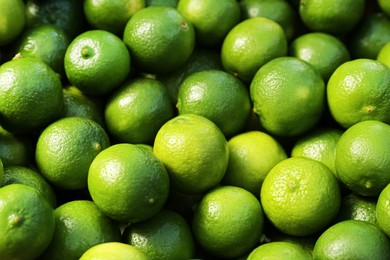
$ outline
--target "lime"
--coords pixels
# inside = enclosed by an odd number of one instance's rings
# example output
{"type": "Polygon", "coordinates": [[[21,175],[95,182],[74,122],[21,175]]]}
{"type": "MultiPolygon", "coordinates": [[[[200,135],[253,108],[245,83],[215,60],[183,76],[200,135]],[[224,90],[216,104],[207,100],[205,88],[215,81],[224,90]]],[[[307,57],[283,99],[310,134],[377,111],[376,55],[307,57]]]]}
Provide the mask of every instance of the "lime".
{"type": "Polygon", "coordinates": [[[130,260],[128,259],[135,260],[146,260],[148,259],[144,253],[135,247],[124,243],[116,242],[108,242],[104,243],[98,244],[90,248],[83,254],[79,260],[130,260]]]}
{"type": "Polygon", "coordinates": [[[1,0],[0,3],[1,8],[0,15],[1,19],[0,28],[0,47],[11,43],[21,34],[25,27],[26,22],[25,9],[25,4],[23,0],[1,0]]]}
{"type": "Polygon", "coordinates": [[[153,148],[155,155],[165,166],[169,174],[171,187],[176,190],[187,193],[201,193],[219,184],[225,173],[228,164],[229,154],[228,146],[225,137],[219,128],[211,121],[205,117],[193,114],[183,114],[175,117],[167,122],[161,127],[156,136],[153,148]]]}
{"type": "Polygon", "coordinates": [[[379,224],[379,226],[389,237],[390,233],[390,224],[389,220],[390,212],[389,204],[390,198],[390,184],[388,184],[380,193],[377,201],[375,211],[376,209],[376,215],[377,221],[379,224]]]}
{"type": "Polygon", "coordinates": [[[380,50],[376,59],[381,62],[390,67],[390,40],[388,43],[383,46],[380,50]]]}
{"type": "Polygon", "coordinates": [[[270,259],[296,260],[307,260],[312,259],[311,255],[300,246],[290,242],[281,241],[279,242],[272,242],[263,244],[254,249],[250,254],[247,259],[247,260],[270,259]]]}

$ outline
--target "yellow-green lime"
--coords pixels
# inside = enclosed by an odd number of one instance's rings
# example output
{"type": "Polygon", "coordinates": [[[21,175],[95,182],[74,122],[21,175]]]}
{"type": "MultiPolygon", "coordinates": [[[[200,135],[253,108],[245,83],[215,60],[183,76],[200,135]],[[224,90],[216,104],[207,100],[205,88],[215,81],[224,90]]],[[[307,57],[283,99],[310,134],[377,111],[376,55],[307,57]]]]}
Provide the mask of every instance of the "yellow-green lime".
{"type": "Polygon", "coordinates": [[[376,218],[380,228],[388,235],[386,236],[390,236],[390,223],[389,219],[390,215],[390,206],[389,208],[390,202],[390,184],[388,184],[381,192],[379,195],[376,205],[376,218]]]}
{"type": "Polygon", "coordinates": [[[338,222],[351,219],[356,220],[366,221],[370,223],[374,224],[378,226],[378,221],[376,215],[377,197],[368,197],[356,194],[355,192],[351,192],[342,197],[342,200],[339,212],[334,222],[338,222]]]}
{"type": "Polygon", "coordinates": [[[125,223],[134,223],[146,220],[159,212],[164,205],[168,196],[170,183],[168,174],[163,164],[156,157],[151,149],[144,146],[126,143],[114,144],[96,156],[89,169],[88,180],[88,189],[93,200],[100,209],[109,217],[117,221],[125,223]]]}
{"type": "Polygon", "coordinates": [[[16,48],[15,52],[17,56],[26,57],[34,57],[40,59],[47,64],[57,73],[63,76],[65,75],[64,66],[64,59],[65,53],[67,48],[70,43],[70,40],[68,36],[62,29],[51,24],[42,24],[27,30],[20,36],[16,44],[16,48]]]}
{"type": "Polygon", "coordinates": [[[298,16],[297,12],[291,4],[286,0],[240,0],[239,3],[241,14],[241,20],[243,20],[255,17],[265,17],[275,21],[281,25],[284,30],[287,39],[292,40],[295,36],[296,31],[297,33],[298,20],[298,16]]]}
{"type": "Polygon", "coordinates": [[[126,25],[123,36],[123,40],[130,51],[132,59],[136,68],[142,71],[154,74],[162,74],[171,72],[177,69],[187,61],[193,51],[195,43],[195,33],[192,23],[188,20],[175,8],[167,6],[150,6],[140,10],[132,16],[126,25]]]}
{"type": "Polygon", "coordinates": [[[26,132],[35,130],[39,130],[59,117],[63,104],[63,100],[62,85],[59,77],[45,62],[35,58],[27,57],[25,58],[19,58],[3,63],[0,67],[0,119],[3,128],[14,133],[26,132]]]}
{"type": "Polygon", "coordinates": [[[25,4],[23,0],[1,0],[0,3],[1,8],[0,13],[1,20],[0,27],[0,46],[7,45],[11,43],[21,34],[25,27],[26,21],[25,8],[25,4]]]}
{"type": "Polygon", "coordinates": [[[101,95],[106,94],[112,91],[125,81],[130,72],[130,64],[131,60],[130,55],[123,41],[117,36],[107,31],[101,30],[89,30],[79,35],[71,42],[66,51],[64,61],[66,75],[71,84],[76,86],[84,93],[91,95],[101,95]]]}
{"type": "Polygon", "coordinates": [[[54,210],[55,222],[55,229],[53,237],[50,244],[41,256],[41,259],[64,260],[62,259],[77,260],[90,248],[98,244],[109,242],[120,242],[120,230],[118,224],[116,223],[101,212],[94,202],[87,200],[74,200],[61,205],[54,210]]]}
{"type": "Polygon", "coordinates": [[[192,74],[185,78],[179,88],[177,108],[179,115],[184,114],[195,114],[203,116],[211,120],[220,128],[224,135],[230,137],[241,132],[247,122],[250,115],[252,106],[248,89],[246,85],[241,80],[222,70],[204,70],[192,74]]]}
{"type": "Polygon", "coordinates": [[[227,71],[240,78],[245,82],[250,82],[260,67],[269,61],[277,57],[285,56],[287,53],[287,40],[283,28],[276,22],[270,19],[262,17],[254,17],[240,22],[230,30],[224,39],[221,49],[221,59],[223,66],[227,71]]]}
{"type": "Polygon", "coordinates": [[[135,260],[148,260],[147,256],[140,250],[133,246],[129,245],[125,243],[117,242],[107,242],[105,243],[98,244],[88,249],[80,258],[80,260],[130,260],[128,259],[135,260]]]}
{"type": "Polygon", "coordinates": [[[390,41],[384,45],[380,50],[376,59],[389,67],[390,67],[390,41]]]}
{"type": "Polygon", "coordinates": [[[201,193],[219,184],[225,173],[228,163],[229,155],[229,151],[226,139],[221,130],[211,121],[205,117],[193,114],[183,114],[175,117],[164,124],[157,133],[154,144],[153,149],[156,156],[165,166],[169,174],[171,187],[176,190],[187,193],[201,193]]]}
{"type": "Polygon", "coordinates": [[[325,84],[320,74],[313,66],[306,62],[295,57],[280,57],[272,60],[261,67],[257,72],[250,85],[250,93],[253,104],[254,111],[257,115],[262,126],[267,131],[273,135],[290,137],[302,134],[313,128],[320,120],[325,107],[325,84]]]}
{"type": "Polygon", "coordinates": [[[131,245],[144,252],[148,259],[155,260],[186,259],[192,259],[195,255],[195,244],[191,229],[186,219],[174,211],[163,209],[151,218],[142,222],[128,225],[125,229],[122,235],[122,241],[131,245]]]}
{"type": "Polygon", "coordinates": [[[110,95],[105,105],[104,115],[106,124],[109,132],[117,141],[137,144],[135,143],[153,144],[154,139],[157,132],[164,123],[175,116],[176,112],[172,104],[165,86],[161,81],[155,79],[143,78],[135,78],[121,86],[110,95]]]}
{"type": "Polygon", "coordinates": [[[0,126],[0,156],[2,163],[5,167],[15,165],[22,166],[26,166],[30,164],[34,155],[33,145],[30,139],[29,140],[26,136],[14,134],[6,130],[0,126]]]}
{"type": "Polygon", "coordinates": [[[291,157],[304,156],[321,162],[328,166],[337,177],[337,174],[335,166],[335,156],[336,146],[343,132],[342,130],[334,128],[327,127],[325,128],[316,128],[301,137],[297,139],[291,150],[291,157]]]}
{"type": "Polygon", "coordinates": [[[239,187],[231,186],[220,186],[206,192],[195,209],[192,221],[192,229],[195,237],[201,248],[215,257],[228,258],[238,257],[251,251],[257,244],[263,234],[264,219],[262,207],[258,199],[251,193],[239,187]]]}
{"type": "Polygon", "coordinates": [[[2,223],[0,227],[0,250],[2,259],[36,259],[49,245],[53,237],[55,226],[55,221],[53,209],[44,196],[36,189],[26,185],[20,184],[11,184],[0,188],[0,222],[2,223]]]}
{"type": "Polygon", "coordinates": [[[313,234],[320,231],[329,225],[338,212],[340,206],[341,200],[340,190],[338,182],[331,170],[321,162],[305,157],[292,157],[280,162],[273,167],[264,180],[260,193],[260,198],[265,214],[269,220],[274,226],[285,234],[299,236],[305,236],[313,234]]]}
{"type": "Polygon", "coordinates": [[[215,47],[220,45],[228,32],[240,21],[240,8],[238,2],[235,0],[221,0],[217,2],[212,0],[205,0],[201,1],[193,0],[179,0],[177,7],[178,11],[186,17],[194,26],[196,39],[200,45],[208,47],[215,47]]]}
{"type": "Polygon", "coordinates": [[[364,14],[365,8],[365,0],[304,0],[299,2],[299,15],[304,25],[312,31],[321,32],[326,32],[335,35],[344,35],[350,32],[357,27],[364,14]]]}
{"type": "Polygon", "coordinates": [[[64,103],[61,115],[62,118],[67,117],[82,117],[87,118],[93,120],[102,126],[105,126],[104,117],[104,109],[102,100],[95,97],[89,96],[80,91],[76,86],[71,85],[63,86],[63,95],[64,103]]]}
{"type": "Polygon", "coordinates": [[[58,0],[54,1],[50,0],[26,0],[26,24],[28,28],[34,27],[41,24],[52,24],[64,30],[67,35],[72,39],[79,34],[86,30],[87,24],[84,14],[83,9],[83,1],[75,0],[58,0]]]}
{"type": "Polygon", "coordinates": [[[269,171],[279,162],[287,158],[287,154],[282,146],[275,138],[268,134],[260,131],[251,131],[236,135],[228,140],[229,154],[229,160],[228,167],[224,176],[222,183],[243,188],[249,191],[256,196],[259,196],[261,187],[264,180],[269,171]]]}
{"type": "Polygon", "coordinates": [[[281,241],[271,242],[263,244],[254,249],[248,256],[247,260],[272,259],[295,260],[307,260],[312,259],[311,254],[305,250],[300,246],[291,242],[281,241]]]}
{"type": "Polygon", "coordinates": [[[93,0],[85,0],[83,6],[84,14],[89,25],[96,29],[108,31],[117,35],[122,36],[126,24],[133,14],[145,7],[145,0],[114,0],[116,1],[108,0],[95,1],[93,0]]]}
{"type": "Polygon", "coordinates": [[[390,95],[390,68],[377,60],[367,59],[354,59],[339,66],[331,76],[327,84],[327,101],[330,112],[335,121],[343,127],[347,128],[361,121],[368,120],[377,120],[390,123],[390,103],[386,101],[390,95]]]}
{"type": "Polygon", "coordinates": [[[375,12],[365,16],[364,16],[360,24],[356,29],[356,30],[349,35],[347,43],[352,57],[353,59],[363,58],[376,59],[377,56],[380,50],[386,43],[390,41],[390,17],[387,17],[384,13],[380,12],[375,12]]]}
{"type": "Polygon", "coordinates": [[[289,46],[289,55],[299,58],[309,63],[318,70],[326,82],[336,69],[342,64],[350,60],[350,56],[349,51],[344,43],[339,39],[331,34],[319,32],[311,32],[302,35],[294,39],[289,46]]]}
{"type": "Polygon", "coordinates": [[[32,187],[36,189],[46,198],[50,205],[54,208],[57,202],[56,195],[53,188],[39,172],[33,169],[23,166],[9,166],[4,168],[4,185],[9,185],[15,183],[23,184],[32,187]]]}
{"type": "Polygon", "coordinates": [[[54,186],[64,189],[78,190],[87,188],[87,177],[90,165],[96,156],[103,150],[110,146],[110,141],[106,132],[99,124],[92,120],[80,117],[67,117],[54,122],[44,129],[37,140],[35,154],[35,160],[40,173],[54,186]]]}
{"type": "Polygon", "coordinates": [[[326,229],[320,236],[317,241],[313,250],[313,259],[373,259],[384,260],[390,258],[390,243],[388,238],[380,228],[373,224],[364,221],[354,220],[346,220],[335,224],[326,229]]]}
{"type": "Polygon", "coordinates": [[[336,147],[336,154],[335,163],[337,174],[342,182],[351,190],[358,194],[365,196],[378,196],[381,191],[390,183],[390,125],[376,120],[370,120],[357,123],[349,128],[342,134],[336,147]]]}

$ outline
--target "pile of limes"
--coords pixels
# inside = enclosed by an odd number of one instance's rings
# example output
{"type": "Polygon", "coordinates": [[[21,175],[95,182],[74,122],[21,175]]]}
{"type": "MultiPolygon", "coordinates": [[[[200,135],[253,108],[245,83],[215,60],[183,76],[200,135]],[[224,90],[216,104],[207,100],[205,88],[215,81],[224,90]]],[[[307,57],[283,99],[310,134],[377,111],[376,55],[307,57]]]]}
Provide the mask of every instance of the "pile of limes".
{"type": "Polygon", "coordinates": [[[154,260],[283,259],[390,259],[390,0],[41,0],[0,0],[0,260],[111,260],[150,259],[154,260]]]}

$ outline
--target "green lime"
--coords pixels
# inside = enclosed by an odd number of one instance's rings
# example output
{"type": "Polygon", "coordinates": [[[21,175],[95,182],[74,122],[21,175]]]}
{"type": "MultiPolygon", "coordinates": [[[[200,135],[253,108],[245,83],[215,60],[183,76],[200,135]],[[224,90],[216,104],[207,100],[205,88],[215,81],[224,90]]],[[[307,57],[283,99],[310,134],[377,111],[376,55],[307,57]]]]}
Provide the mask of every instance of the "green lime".
{"type": "Polygon", "coordinates": [[[66,74],[71,84],[76,86],[84,93],[91,95],[101,95],[106,94],[112,91],[125,81],[130,72],[130,64],[131,60],[130,55],[125,45],[119,37],[107,31],[99,30],[90,30],[78,35],[69,45],[65,54],[64,63],[66,74]]]}
{"type": "Polygon", "coordinates": [[[96,245],[107,242],[120,242],[120,231],[119,227],[116,223],[101,212],[94,202],[87,200],[74,200],[63,204],[54,210],[55,222],[55,228],[53,237],[50,244],[41,256],[41,259],[64,260],[62,259],[78,260],[87,250],[96,245]]]}
{"type": "Polygon", "coordinates": [[[87,188],[87,177],[90,165],[96,156],[110,145],[110,140],[104,129],[100,125],[94,121],[86,118],[78,117],[67,117],[54,122],[42,131],[37,141],[36,146],[35,157],[36,163],[41,174],[52,184],[57,187],[64,189],[68,189],[75,190],[87,188]]]}
{"type": "Polygon", "coordinates": [[[25,27],[26,22],[25,9],[25,4],[23,0],[1,0],[0,3],[1,8],[0,13],[1,20],[0,27],[0,47],[11,43],[21,34],[25,27]]]}
{"type": "Polygon", "coordinates": [[[179,88],[177,107],[179,114],[195,114],[203,116],[214,122],[221,130],[225,136],[232,136],[242,131],[249,118],[252,106],[248,89],[244,83],[232,75],[222,70],[207,70],[194,73],[185,78],[179,88]]]}
{"type": "Polygon", "coordinates": [[[373,259],[384,260],[390,258],[390,241],[382,231],[375,225],[364,221],[354,220],[347,220],[345,221],[339,222],[331,226],[323,232],[316,242],[313,252],[313,259],[373,259]]]}
{"type": "Polygon", "coordinates": [[[219,46],[222,42],[226,35],[234,25],[235,26],[240,20],[240,8],[238,2],[235,0],[222,0],[218,1],[210,0],[204,0],[200,1],[194,0],[179,0],[177,7],[178,11],[182,14],[194,25],[196,40],[201,46],[212,47],[219,46]]]}
{"type": "Polygon", "coordinates": [[[260,67],[269,61],[277,57],[285,56],[287,53],[287,40],[283,28],[276,22],[270,19],[262,17],[254,17],[240,22],[230,30],[224,39],[221,49],[221,59],[223,66],[227,71],[240,78],[245,82],[250,82],[260,67]]]}
{"type": "Polygon", "coordinates": [[[383,13],[384,12],[389,18],[390,16],[390,3],[386,0],[379,0],[377,1],[379,5],[379,6],[383,13]]]}
{"type": "Polygon", "coordinates": [[[118,242],[107,242],[98,244],[90,248],[83,254],[79,260],[130,260],[128,259],[135,260],[148,260],[147,256],[141,251],[135,247],[124,243],[118,242]]]}
{"type": "Polygon", "coordinates": [[[390,41],[382,47],[379,52],[376,59],[389,67],[390,67],[390,41]]]}
{"type": "Polygon", "coordinates": [[[153,148],[155,155],[165,166],[169,174],[171,186],[174,189],[186,193],[201,193],[219,184],[225,173],[228,164],[229,152],[226,139],[221,130],[211,121],[205,117],[193,114],[183,114],[175,117],[167,122],[161,127],[156,136],[153,148]]]}
{"type": "Polygon", "coordinates": [[[299,236],[305,236],[313,234],[320,231],[329,225],[333,220],[338,212],[340,206],[341,200],[340,190],[338,182],[331,170],[321,162],[305,157],[292,157],[280,162],[273,167],[264,180],[260,193],[261,202],[266,216],[274,226],[285,234],[299,236]]]}
{"type": "Polygon", "coordinates": [[[276,242],[271,242],[263,244],[254,249],[250,254],[247,259],[248,260],[271,259],[296,260],[307,260],[312,259],[311,255],[301,247],[291,242],[281,241],[276,242]]]}
{"type": "Polygon", "coordinates": [[[150,6],[140,10],[132,16],[126,25],[123,36],[123,40],[130,51],[135,67],[142,71],[155,74],[162,74],[174,71],[184,64],[190,56],[194,48],[195,42],[195,33],[192,23],[185,18],[176,8],[165,6],[150,6]]]}
{"type": "Polygon", "coordinates": [[[105,106],[105,121],[109,132],[117,141],[137,144],[135,143],[153,144],[155,136],[160,128],[165,122],[174,117],[175,111],[173,106],[170,100],[169,95],[164,84],[156,79],[140,78],[135,78],[120,87],[111,94],[105,106]]]}
{"type": "Polygon", "coordinates": [[[390,207],[389,209],[390,201],[390,184],[388,184],[380,193],[377,201],[375,211],[376,209],[376,218],[380,228],[388,235],[386,236],[390,236],[390,223],[389,219],[390,215],[390,207]]]}
{"type": "Polygon", "coordinates": [[[363,196],[378,196],[381,191],[390,183],[390,155],[390,125],[376,120],[370,120],[357,123],[346,130],[340,138],[336,147],[335,167],[340,180],[352,191],[363,196]]]}
{"type": "Polygon", "coordinates": [[[164,166],[156,157],[151,149],[143,146],[126,143],[122,143],[113,145],[99,153],[93,161],[89,169],[88,180],[88,189],[93,200],[100,209],[109,217],[117,221],[127,223],[134,223],[146,220],[159,212],[166,202],[169,192],[169,177],[164,166]]]}
{"type": "Polygon", "coordinates": [[[0,188],[0,223],[3,223],[0,227],[0,250],[2,259],[36,259],[49,245],[52,239],[55,227],[55,222],[53,209],[44,196],[37,189],[21,184],[11,184],[0,188]]]}
{"type": "Polygon", "coordinates": [[[139,223],[131,224],[124,230],[121,240],[137,248],[141,251],[145,253],[148,259],[155,260],[187,259],[191,259],[194,257],[195,249],[195,244],[191,229],[186,219],[174,211],[163,209],[151,218],[139,223]]]}
{"type": "Polygon", "coordinates": [[[206,192],[196,208],[192,220],[192,229],[195,237],[200,246],[215,257],[228,258],[232,258],[240,256],[252,250],[258,243],[263,233],[264,218],[262,207],[258,199],[250,192],[238,187],[232,186],[220,186],[206,192]]]}
{"type": "Polygon", "coordinates": [[[41,174],[37,171],[33,169],[22,166],[9,166],[4,168],[4,185],[9,185],[15,183],[23,184],[34,188],[38,190],[48,201],[50,205],[54,208],[57,202],[56,195],[52,187],[41,174]]]}
{"type": "Polygon", "coordinates": [[[320,120],[325,107],[325,84],[319,72],[311,65],[304,61],[294,57],[282,57],[276,58],[262,66],[255,75],[250,85],[250,93],[255,113],[257,114],[261,124],[268,132],[275,135],[288,137],[300,135],[312,129],[320,120]]]}
{"type": "Polygon", "coordinates": [[[35,58],[25,57],[27,58],[18,58],[7,62],[1,65],[0,70],[0,118],[3,128],[14,133],[19,132],[26,132],[41,129],[59,117],[63,104],[62,84],[57,74],[44,62],[35,58]]]}

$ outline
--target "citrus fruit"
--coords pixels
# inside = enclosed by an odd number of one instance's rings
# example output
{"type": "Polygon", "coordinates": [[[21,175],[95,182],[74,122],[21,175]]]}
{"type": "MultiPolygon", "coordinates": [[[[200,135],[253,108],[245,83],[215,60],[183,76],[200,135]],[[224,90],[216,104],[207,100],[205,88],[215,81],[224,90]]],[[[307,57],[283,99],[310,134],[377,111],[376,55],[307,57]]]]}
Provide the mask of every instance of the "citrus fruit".
{"type": "Polygon", "coordinates": [[[362,18],[365,10],[365,0],[302,0],[299,5],[299,14],[301,19],[306,27],[313,31],[330,33],[336,35],[343,35],[348,33],[355,29],[362,18]]]}
{"type": "Polygon", "coordinates": [[[20,0],[1,0],[0,3],[1,8],[0,15],[2,19],[0,27],[0,47],[11,43],[21,34],[25,27],[26,22],[25,9],[25,5],[24,1],[20,0]]]}
{"type": "Polygon", "coordinates": [[[71,84],[76,86],[84,93],[91,95],[101,95],[109,93],[119,86],[126,79],[130,72],[130,55],[125,45],[119,37],[107,31],[99,30],[89,30],[77,36],[69,45],[65,54],[64,63],[66,74],[71,84]]]}
{"type": "Polygon", "coordinates": [[[258,199],[250,192],[238,187],[230,186],[220,186],[206,192],[199,203],[194,212],[192,223],[192,228],[195,238],[203,249],[215,256],[225,258],[232,258],[237,257],[252,250],[259,241],[263,233],[264,218],[262,208],[258,199]]]}
{"type": "Polygon", "coordinates": [[[368,120],[378,120],[390,123],[390,105],[386,97],[390,96],[390,68],[378,61],[369,59],[356,59],[347,62],[339,66],[332,75],[329,80],[327,86],[327,100],[329,109],[332,116],[342,127],[347,128],[361,121],[368,120]]]}
{"type": "Polygon", "coordinates": [[[356,29],[348,38],[348,49],[350,50],[352,58],[356,59],[361,58],[376,59],[377,56],[380,50],[386,43],[390,41],[390,18],[380,12],[370,14],[364,17],[360,24],[356,29]]]}
{"type": "Polygon", "coordinates": [[[313,259],[389,259],[390,255],[390,242],[384,233],[375,225],[364,221],[354,220],[347,220],[335,224],[331,226],[323,232],[316,242],[313,252],[313,259]]]}
{"type": "Polygon", "coordinates": [[[220,70],[206,70],[194,73],[185,78],[179,88],[177,108],[179,114],[195,114],[203,116],[214,122],[221,130],[225,136],[232,136],[242,131],[248,120],[252,107],[249,92],[246,86],[242,81],[227,72],[220,70]]]}
{"type": "Polygon", "coordinates": [[[90,248],[85,252],[83,254],[80,258],[80,260],[127,260],[131,259],[132,260],[146,260],[148,259],[144,253],[135,247],[124,243],[118,242],[108,242],[104,243],[98,244],[90,248]]]}
{"type": "Polygon", "coordinates": [[[165,166],[169,175],[172,188],[185,193],[201,193],[217,185],[222,180],[228,164],[229,152],[226,139],[220,129],[211,121],[205,117],[193,114],[184,114],[175,117],[164,124],[157,133],[154,144],[153,149],[156,156],[165,166]]]}
{"type": "Polygon", "coordinates": [[[156,214],[163,206],[167,199],[169,191],[169,178],[166,170],[161,162],[156,158],[151,149],[142,146],[126,143],[112,145],[96,156],[89,169],[88,180],[88,189],[94,202],[109,217],[117,221],[127,223],[134,223],[146,220],[156,214]]]}
{"type": "Polygon", "coordinates": [[[289,46],[289,53],[291,56],[299,58],[309,63],[318,70],[326,82],[336,69],[342,64],[350,60],[350,56],[349,51],[343,42],[334,36],[330,34],[318,32],[310,32],[302,35],[294,39],[289,46]]]}
{"type": "Polygon", "coordinates": [[[338,212],[341,201],[340,189],[336,178],[328,167],[318,161],[304,157],[292,157],[280,162],[273,167],[264,180],[260,193],[260,198],[265,214],[271,223],[278,229],[284,233],[297,236],[305,236],[313,234],[325,228],[335,217],[338,212]]]}
{"type": "Polygon", "coordinates": [[[65,75],[64,66],[64,58],[66,50],[70,42],[69,38],[62,29],[51,24],[44,24],[31,28],[25,31],[19,38],[17,42],[16,55],[23,57],[34,57],[40,59],[47,64],[57,73],[61,75],[65,75]]]}
{"type": "Polygon", "coordinates": [[[137,248],[141,251],[145,253],[148,259],[155,260],[186,259],[191,259],[194,255],[195,245],[191,229],[185,218],[174,211],[163,209],[154,216],[153,217],[142,222],[129,225],[124,231],[122,235],[122,241],[127,243],[137,248]]]}
{"type": "Polygon", "coordinates": [[[52,24],[64,30],[65,33],[72,39],[79,34],[85,30],[87,25],[83,10],[83,1],[75,0],[58,0],[54,1],[50,0],[26,0],[26,23],[27,27],[34,27],[41,24],[52,24]]]}
{"type": "Polygon", "coordinates": [[[269,133],[280,136],[296,136],[304,133],[313,128],[316,123],[320,120],[325,107],[325,84],[319,72],[311,65],[304,61],[294,57],[282,57],[276,58],[262,66],[255,75],[250,85],[250,94],[253,104],[254,112],[257,114],[261,124],[269,133]]]}
{"type": "Polygon", "coordinates": [[[390,212],[389,204],[390,198],[390,185],[388,184],[380,193],[377,201],[375,211],[376,209],[376,218],[380,228],[388,235],[386,236],[390,236],[390,224],[389,220],[390,212]]]}
{"type": "Polygon", "coordinates": [[[56,194],[51,186],[41,174],[37,171],[33,169],[23,166],[9,166],[4,168],[4,185],[9,185],[15,183],[23,184],[32,187],[36,189],[46,198],[50,205],[54,208],[57,202],[56,198],[56,194]]]}
{"type": "Polygon", "coordinates": [[[174,117],[175,113],[174,108],[170,100],[168,93],[164,84],[156,79],[140,78],[135,78],[120,87],[111,94],[105,106],[105,121],[109,132],[120,142],[152,144],[156,134],[159,129],[165,122],[174,117]]]}
{"type": "Polygon", "coordinates": [[[327,127],[325,128],[316,128],[301,137],[297,139],[291,151],[291,157],[304,156],[321,162],[328,166],[337,177],[337,174],[335,166],[335,156],[336,146],[343,132],[342,130],[334,128],[327,127]]]}
{"type": "Polygon", "coordinates": [[[359,195],[353,192],[350,192],[342,198],[340,209],[335,221],[338,222],[351,219],[356,220],[366,221],[375,225],[379,225],[377,220],[376,213],[377,197],[367,197],[359,195]]]}
{"type": "Polygon", "coordinates": [[[349,128],[342,134],[336,147],[336,155],[335,162],[336,170],[340,180],[351,190],[358,194],[365,196],[378,196],[381,191],[390,183],[390,176],[389,172],[390,166],[390,158],[386,155],[390,154],[390,127],[388,124],[374,120],[368,120],[357,123],[349,128]]]}
{"type": "Polygon", "coordinates": [[[388,43],[383,46],[380,50],[376,59],[381,62],[390,67],[390,40],[388,43]]]}
{"type": "Polygon", "coordinates": [[[186,17],[194,26],[196,39],[199,44],[203,46],[212,47],[219,46],[230,29],[240,21],[240,9],[237,0],[224,0],[220,1],[206,0],[201,1],[193,0],[180,0],[177,5],[178,11],[186,17]]]}
{"type": "Polygon", "coordinates": [[[270,259],[296,260],[300,259],[303,260],[308,259],[306,260],[312,259],[310,254],[301,247],[291,242],[279,241],[277,242],[271,242],[263,244],[254,249],[248,256],[247,260],[270,259]]]}
{"type": "Polygon", "coordinates": [[[25,57],[27,58],[18,58],[7,62],[1,65],[0,70],[0,118],[3,128],[14,133],[37,130],[45,126],[57,118],[61,111],[63,104],[62,84],[56,73],[46,64],[39,59],[25,57]]]}
{"type": "Polygon", "coordinates": [[[84,13],[87,21],[93,28],[108,31],[117,35],[122,36],[125,26],[128,21],[134,13],[141,9],[145,7],[145,0],[118,0],[114,1],[108,0],[99,1],[89,0],[85,0],[83,6],[84,13]]]}
{"type": "Polygon", "coordinates": [[[181,84],[183,80],[193,73],[205,70],[223,70],[222,64],[220,58],[220,54],[217,50],[209,48],[204,48],[196,47],[193,51],[186,63],[182,66],[176,70],[171,73],[166,74],[162,75],[158,75],[157,79],[163,83],[167,89],[172,102],[175,106],[177,103],[178,97],[178,91],[181,84]]]}
{"type": "Polygon", "coordinates": [[[86,95],[82,92],[75,86],[69,85],[63,86],[63,95],[64,103],[63,108],[61,114],[61,118],[66,117],[82,117],[87,118],[93,120],[98,123],[102,126],[105,126],[103,106],[101,101],[94,97],[86,95]]]}
{"type": "Polygon", "coordinates": [[[110,145],[110,140],[104,129],[94,121],[86,118],[78,117],[67,117],[54,122],[42,131],[37,141],[36,146],[35,157],[36,163],[41,174],[52,184],[63,189],[83,189],[87,187],[87,178],[89,167],[96,156],[110,145]]]}
{"type": "Polygon", "coordinates": [[[159,5],[160,6],[167,6],[176,8],[179,0],[145,0],[145,5],[146,7],[151,6],[159,5]]]}
{"type": "Polygon", "coordinates": [[[87,200],[74,200],[61,205],[54,210],[55,222],[55,229],[53,237],[50,244],[41,256],[42,259],[50,259],[57,260],[61,259],[78,260],[87,250],[96,245],[107,242],[120,242],[120,230],[117,224],[101,212],[94,202],[87,200]]]}
{"type": "Polygon", "coordinates": [[[256,196],[259,196],[261,187],[265,177],[268,173],[276,164],[285,159],[287,159],[287,155],[281,144],[269,134],[259,131],[249,131],[236,135],[228,140],[229,154],[229,160],[227,169],[223,179],[222,183],[243,188],[249,191],[256,196]]]}
{"type": "Polygon", "coordinates": [[[11,184],[0,188],[0,221],[2,224],[0,228],[0,250],[2,259],[36,259],[48,246],[53,236],[55,225],[53,210],[51,206],[39,191],[31,187],[21,184],[11,184]]]}
{"type": "Polygon", "coordinates": [[[10,166],[15,165],[26,166],[30,164],[32,160],[31,159],[33,156],[33,146],[30,140],[26,136],[18,135],[12,133],[6,130],[0,126],[0,157],[4,166],[10,166]]]}
{"type": "Polygon", "coordinates": [[[195,42],[195,33],[192,23],[185,18],[176,8],[165,6],[150,6],[140,10],[132,16],[126,25],[123,36],[123,40],[130,51],[135,67],[142,71],[154,74],[161,74],[171,72],[183,65],[189,58],[194,48],[195,42]]]}
{"type": "Polygon", "coordinates": [[[390,16],[390,3],[388,1],[384,0],[379,0],[377,1],[379,5],[379,6],[383,13],[384,12],[389,18],[390,16]]]}
{"type": "Polygon", "coordinates": [[[294,37],[297,30],[296,28],[298,25],[298,17],[297,12],[289,2],[285,0],[241,0],[239,3],[241,14],[241,19],[243,20],[255,17],[263,17],[268,18],[276,22],[281,25],[285,32],[287,40],[292,40],[294,37]]]}
{"type": "Polygon", "coordinates": [[[230,30],[224,39],[221,49],[221,60],[225,70],[240,78],[245,82],[250,82],[259,68],[269,61],[277,57],[284,56],[287,54],[287,40],[283,28],[277,23],[270,19],[262,17],[254,17],[240,22],[230,30]]]}

